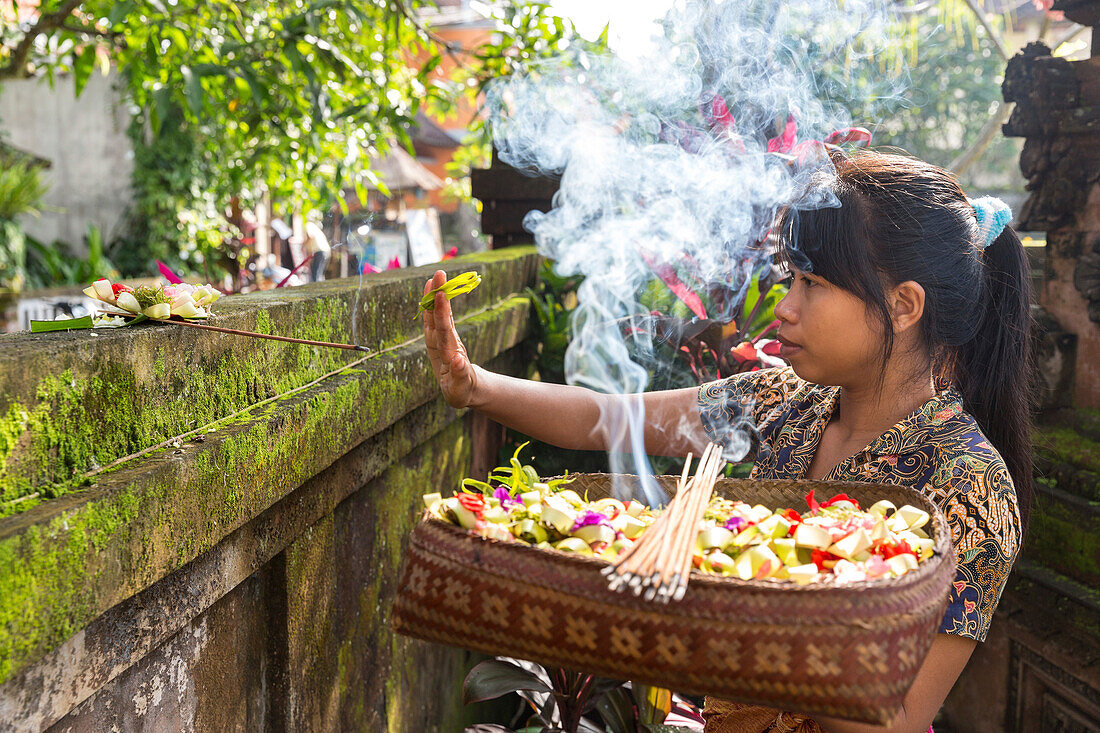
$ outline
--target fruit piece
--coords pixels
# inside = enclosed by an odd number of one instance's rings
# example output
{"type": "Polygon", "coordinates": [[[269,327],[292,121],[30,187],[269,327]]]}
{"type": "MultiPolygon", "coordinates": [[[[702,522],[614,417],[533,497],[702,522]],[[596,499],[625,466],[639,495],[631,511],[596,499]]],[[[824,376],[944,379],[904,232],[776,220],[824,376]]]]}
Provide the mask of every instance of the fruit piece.
{"type": "Polygon", "coordinates": [[[577,537],[568,537],[552,545],[554,548],[566,552],[570,552],[578,554],[591,555],[592,551],[588,543],[577,537]]]}
{"type": "Polygon", "coordinates": [[[884,518],[888,515],[896,511],[896,506],[891,502],[887,500],[881,500],[872,505],[867,511],[872,514],[875,514],[884,518]]]}
{"type": "Polygon", "coordinates": [[[770,546],[780,560],[787,566],[795,566],[801,564],[795,539],[791,538],[776,538],[771,541],[770,546]]]}
{"type": "Polygon", "coordinates": [[[839,540],[827,548],[827,551],[842,558],[851,559],[855,556],[869,549],[872,545],[870,537],[866,530],[861,529],[857,529],[845,537],[839,540]]]}
{"type": "Polygon", "coordinates": [[[830,546],[831,542],[828,531],[819,526],[802,523],[796,528],[794,540],[797,546],[819,549],[824,549],[830,546]]]}
{"type": "Polygon", "coordinates": [[[639,536],[646,527],[645,523],[627,513],[622,513],[612,521],[613,528],[622,532],[628,539],[633,539],[639,536]]]}
{"type": "Polygon", "coordinates": [[[600,542],[606,544],[613,542],[615,538],[615,531],[611,528],[607,526],[599,524],[582,526],[572,533],[574,537],[581,539],[590,545],[600,542]]]}
{"type": "Polygon", "coordinates": [[[532,519],[524,519],[517,523],[512,529],[512,532],[517,538],[535,545],[545,542],[547,538],[547,534],[545,529],[532,519]]]}
{"type": "Polygon", "coordinates": [[[474,530],[478,521],[478,517],[471,511],[456,501],[451,508],[462,527],[468,530],[474,530]]]}
{"type": "Polygon", "coordinates": [[[758,531],[764,536],[773,538],[784,537],[788,534],[791,524],[788,520],[778,514],[774,514],[757,524],[758,531]]]}
{"type": "Polygon", "coordinates": [[[604,514],[608,516],[616,515],[625,511],[625,507],[623,503],[616,499],[612,498],[605,498],[592,503],[590,507],[593,510],[604,514]]]}
{"type": "Polygon", "coordinates": [[[645,508],[645,505],[636,501],[629,501],[625,506],[626,512],[632,516],[639,517],[645,508]]]}
{"type": "Polygon", "coordinates": [[[430,511],[438,503],[442,501],[442,497],[440,493],[436,492],[423,495],[423,501],[426,508],[430,511]]]}
{"type": "Polygon", "coordinates": [[[696,545],[697,549],[704,551],[715,548],[723,548],[730,544],[734,538],[734,533],[723,527],[709,526],[698,534],[696,545]]]}
{"type": "Polygon", "coordinates": [[[728,555],[720,551],[716,551],[704,555],[701,569],[723,576],[733,574],[735,561],[728,555]]]}
{"type": "Polygon", "coordinates": [[[911,570],[917,569],[918,565],[916,558],[912,554],[906,553],[902,553],[884,560],[894,574],[900,576],[911,570]]]}
{"type": "Polygon", "coordinates": [[[786,568],[789,579],[801,585],[807,584],[815,580],[818,574],[818,568],[813,562],[786,568]]]}
{"type": "Polygon", "coordinates": [[[544,524],[551,526],[564,535],[569,532],[576,520],[576,512],[565,502],[556,496],[547,496],[542,503],[541,520],[544,524]]]}
{"type": "Polygon", "coordinates": [[[519,497],[526,507],[541,502],[542,496],[538,491],[531,491],[529,492],[521,493],[519,497]]]}
{"type": "Polygon", "coordinates": [[[509,519],[507,512],[498,506],[488,506],[483,512],[483,519],[488,522],[500,524],[508,523],[509,519]]]}
{"type": "Polygon", "coordinates": [[[766,578],[778,570],[781,564],[779,558],[766,545],[756,545],[747,549],[739,555],[734,562],[734,573],[743,580],[766,578]]]}
{"type": "Polygon", "coordinates": [[[897,510],[895,517],[899,517],[905,520],[908,529],[913,530],[923,527],[930,519],[929,513],[910,505],[906,505],[897,510]]]}

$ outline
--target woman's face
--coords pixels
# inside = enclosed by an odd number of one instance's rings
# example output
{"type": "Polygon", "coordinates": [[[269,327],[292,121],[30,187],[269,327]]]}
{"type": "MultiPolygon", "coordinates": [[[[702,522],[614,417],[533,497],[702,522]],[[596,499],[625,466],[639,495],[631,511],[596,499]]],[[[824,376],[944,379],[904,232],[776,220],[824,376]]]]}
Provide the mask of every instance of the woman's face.
{"type": "Polygon", "coordinates": [[[789,292],[775,307],[775,314],[781,323],[778,334],[782,358],[788,361],[797,375],[804,380],[821,385],[858,386],[872,382],[880,372],[884,334],[881,323],[874,318],[864,302],[852,294],[819,277],[791,267],[792,279],[789,292]]]}

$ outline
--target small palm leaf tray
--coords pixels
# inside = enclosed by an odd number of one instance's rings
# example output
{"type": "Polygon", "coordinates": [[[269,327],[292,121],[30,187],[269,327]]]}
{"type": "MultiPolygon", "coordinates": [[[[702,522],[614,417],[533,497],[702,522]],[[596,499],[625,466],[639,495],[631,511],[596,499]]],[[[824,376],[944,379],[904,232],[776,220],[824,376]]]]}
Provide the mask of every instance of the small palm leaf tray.
{"type": "MultiPolygon", "coordinates": [[[[693,572],[684,599],[665,604],[609,589],[603,560],[519,543],[490,540],[426,515],[411,534],[391,623],[396,632],[425,640],[693,693],[710,695],[809,714],[825,714],[870,723],[887,724],[900,709],[944,615],[956,561],[944,515],[921,494],[903,487],[861,483],[720,479],[715,494],[771,508],[800,506],[810,488],[820,496],[844,492],[865,507],[885,498],[898,506],[910,504],[929,512],[935,555],[902,577],[840,584],[810,584],[740,579],[693,572]]],[[[579,474],[570,488],[593,499],[609,495],[612,478],[605,474],[579,474]]],[[[658,477],[666,492],[675,486],[677,477],[658,477]]]]}

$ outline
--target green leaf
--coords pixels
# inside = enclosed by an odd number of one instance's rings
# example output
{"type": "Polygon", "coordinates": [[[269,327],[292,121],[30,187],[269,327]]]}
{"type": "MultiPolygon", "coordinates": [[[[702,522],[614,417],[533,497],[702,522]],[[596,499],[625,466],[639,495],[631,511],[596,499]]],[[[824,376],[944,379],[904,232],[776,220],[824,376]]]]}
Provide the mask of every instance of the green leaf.
{"type": "Polygon", "coordinates": [[[634,683],[632,687],[633,696],[638,708],[638,717],[639,723],[663,723],[671,709],[671,693],[668,689],[634,683]]]}
{"type": "Polygon", "coordinates": [[[464,478],[461,484],[463,488],[469,488],[473,490],[479,491],[485,494],[492,494],[494,490],[490,484],[471,478],[464,478]]]}
{"type": "Polygon", "coordinates": [[[80,318],[63,320],[53,320],[49,321],[31,320],[31,331],[35,333],[89,329],[93,327],[93,321],[92,316],[88,315],[80,318]]]}
{"type": "Polygon", "coordinates": [[[180,69],[184,79],[185,92],[189,108],[197,117],[202,114],[203,106],[203,92],[200,75],[196,73],[190,68],[183,65],[180,69]]]}
{"type": "Polygon", "coordinates": [[[75,91],[75,95],[79,97],[85,87],[94,67],[96,58],[96,45],[85,45],[75,56],[73,64],[73,70],[75,91]]]}
{"type": "Polygon", "coordinates": [[[608,733],[636,733],[637,728],[635,710],[631,695],[625,688],[619,687],[602,696],[596,703],[596,708],[608,729],[608,733]]]}
{"type": "Polygon", "coordinates": [[[135,3],[131,0],[124,0],[121,2],[117,2],[112,5],[107,17],[110,25],[115,26],[125,19],[133,9],[135,3]]]}
{"type": "Polygon", "coordinates": [[[552,694],[552,690],[534,674],[511,663],[495,659],[491,659],[481,663],[474,667],[466,677],[463,684],[463,699],[465,704],[494,699],[519,690],[524,690],[552,694]]]}

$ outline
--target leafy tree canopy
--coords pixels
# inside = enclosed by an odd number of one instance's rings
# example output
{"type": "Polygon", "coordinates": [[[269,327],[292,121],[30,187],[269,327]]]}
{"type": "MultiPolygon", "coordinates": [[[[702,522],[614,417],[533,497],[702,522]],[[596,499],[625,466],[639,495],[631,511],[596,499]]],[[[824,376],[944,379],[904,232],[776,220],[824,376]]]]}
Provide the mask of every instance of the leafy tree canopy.
{"type": "MultiPolygon", "coordinates": [[[[476,48],[460,49],[442,40],[423,20],[422,11],[435,6],[426,0],[46,0],[20,24],[5,23],[0,38],[0,80],[72,72],[78,95],[96,68],[117,68],[134,122],[131,132],[136,147],[135,218],[140,224],[136,239],[186,240],[195,248],[229,200],[251,201],[261,183],[276,201],[342,201],[339,191],[354,184],[364,199],[364,184],[376,183],[369,170],[369,156],[394,141],[410,146],[408,130],[419,108],[446,114],[463,96],[473,100],[487,79],[580,42],[571,25],[550,14],[544,2],[500,4],[494,12],[492,39],[476,48]],[[440,74],[439,65],[448,54],[457,62],[455,73],[440,74]]],[[[154,240],[151,255],[172,258],[171,240],[162,253],[154,240]]]]}

